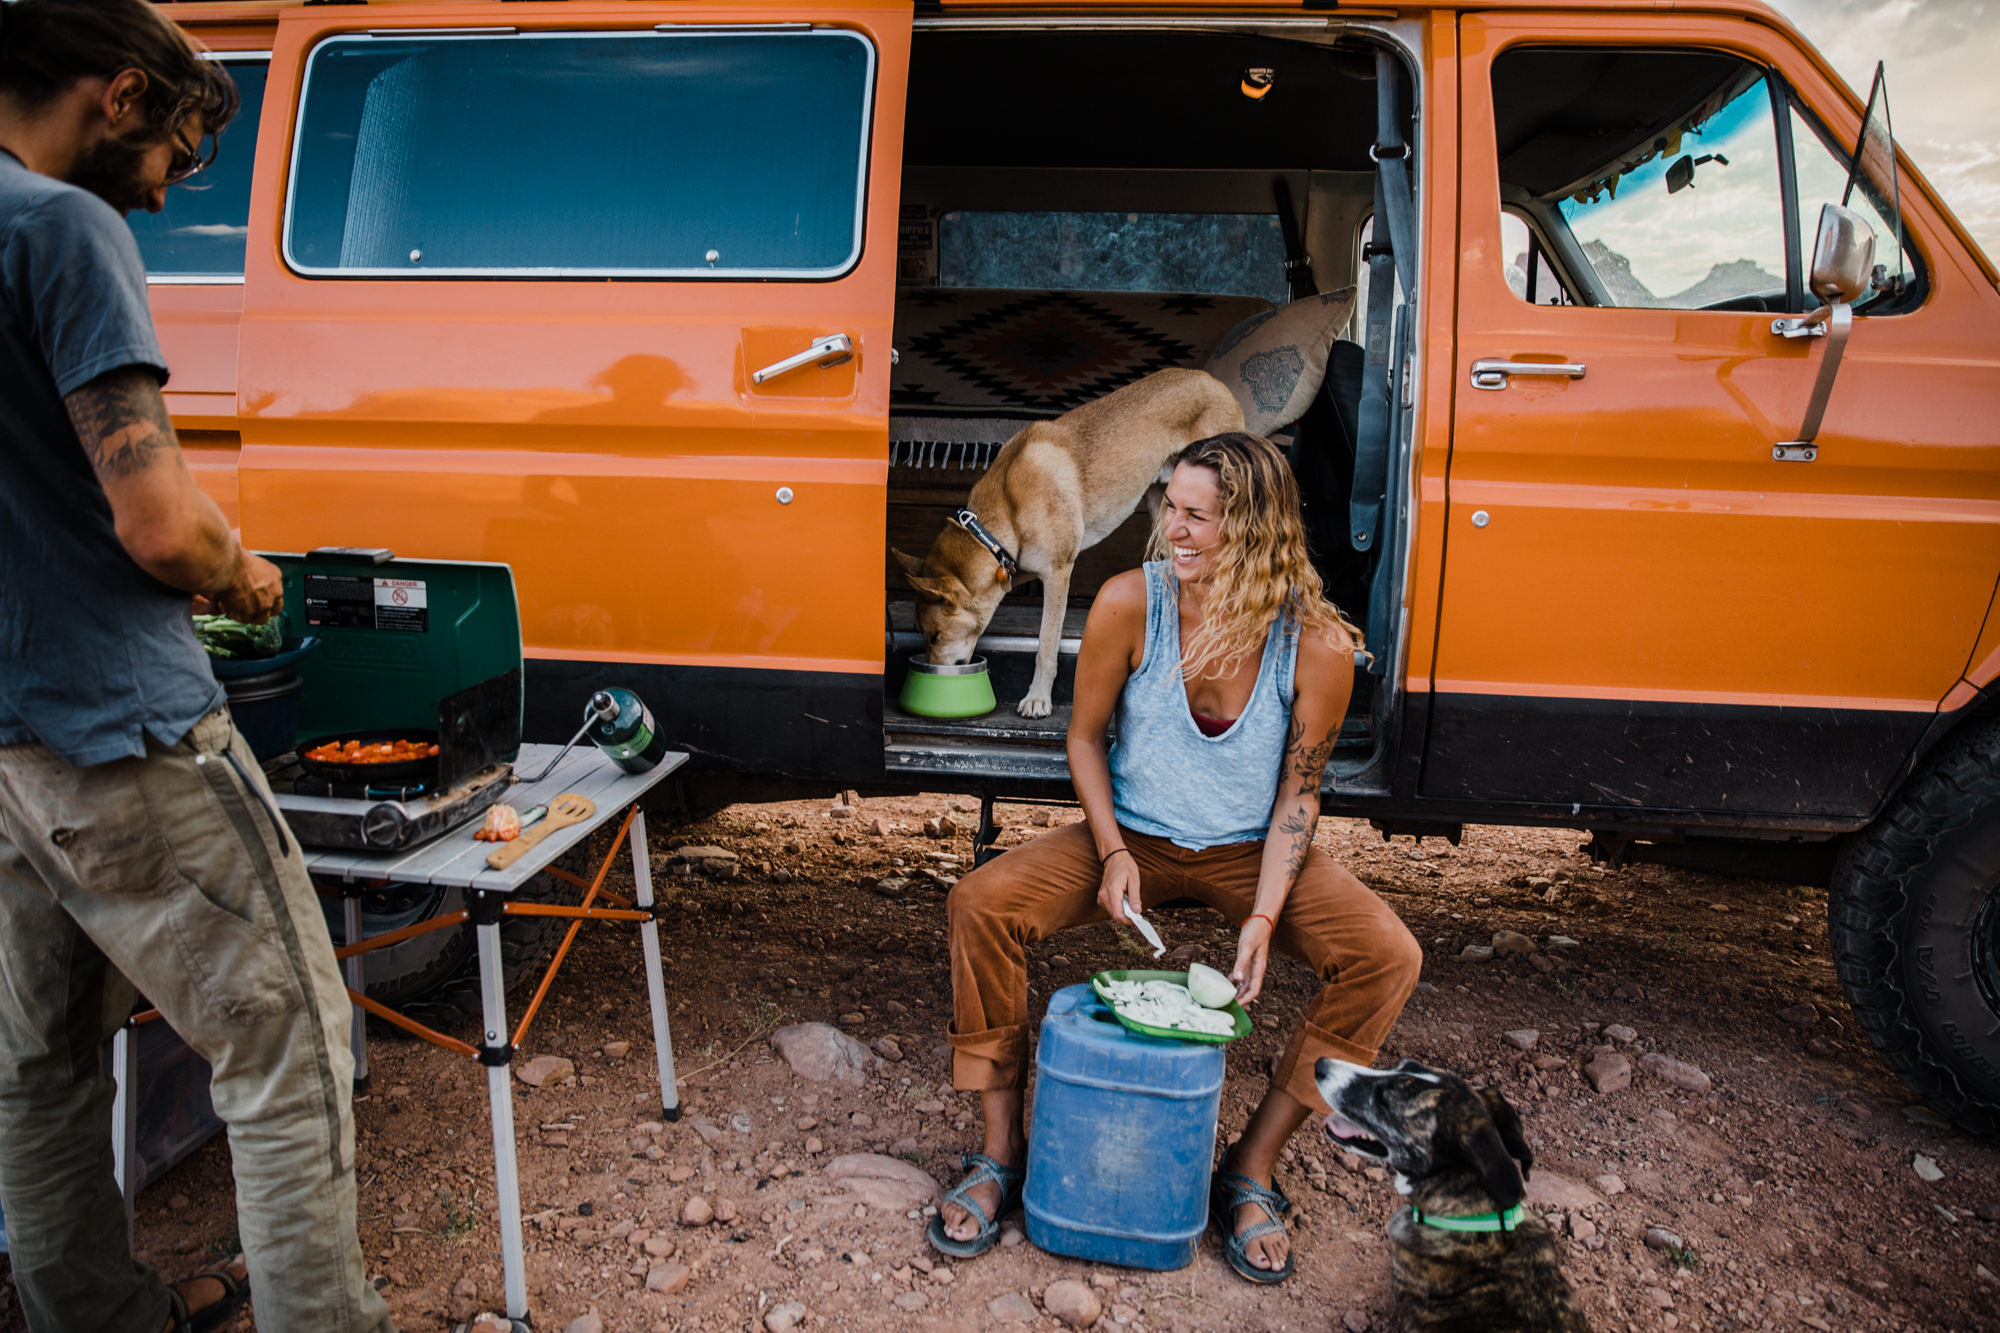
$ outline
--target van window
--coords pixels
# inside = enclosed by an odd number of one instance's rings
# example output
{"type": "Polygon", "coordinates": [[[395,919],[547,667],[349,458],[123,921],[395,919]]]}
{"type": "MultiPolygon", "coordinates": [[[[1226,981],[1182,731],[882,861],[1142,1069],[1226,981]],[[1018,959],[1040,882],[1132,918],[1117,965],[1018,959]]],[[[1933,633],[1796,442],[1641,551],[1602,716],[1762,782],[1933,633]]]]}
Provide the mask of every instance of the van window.
{"type": "Polygon", "coordinates": [[[1759,68],[1720,53],[1593,49],[1504,51],[1494,62],[1494,98],[1503,196],[1528,208],[1586,288],[1592,304],[1683,309],[1781,309],[1785,303],[1787,241],[1770,90],[1759,68]]]}
{"type": "Polygon", "coordinates": [[[286,211],[285,255],[295,270],[310,275],[423,277],[477,274],[497,276],[836,277],[859,258],[874,50],[859,34],[839,30],[332,37],[309,56],[286,211]]]}
{"type": "Polygon", "coordinates": [[[950,287],[1124,291],[1255,296],[1280,305],[1289,299],[1282,232],[1276,214],[958,211],[945,212],[939,221],[939,285],[950,287]]]}
{"type": "Polygon", "coordinates": [[[158,215],[135,210],[127,220],[138,244],[151,282],[238,282],[243,276],[252,170],[269,59],[261,55],[253,57],[228,57],[220,60],[238,86],[241,108],[225,129],[214,161],[200,174],[166,192],[166,205],[158,215]]]}
{"type": "Polygon", "coordinates": [[[1532,304],[1574,304],[1551,265],[1546,248],[1525,220],[1515,212],[1503,210],[1501,222],[1502,253],[1506,266],[1506,281],[1516,295],[1532,304]]]}
{"type": "MultiPolygon", "coordinates": [[[[1828,133],[1794,103],[1791,112],[1793,147],[1798,187],[1801,262],[1809,268],[1812,260],[1821,206],[1842,203],[1853,145],[1835,148],[1828,133]]],[[[1875,262],[1893,274],[1896,266],[1889,253],[1896,245],[1896,230],[1876,192],[1864,179],[1846,200],[1846,206],[1860,213],[1875,231],[1875,262]]],[[[1884,313],[1875,308],[1902,305],[1885,297],[1884,291],[1866,293],[1855,305],[1857,312],[1884,313]]],[[[1904,292],[1916,292],[1917,262],[1906,247],[1900,259],[1904,292]]]]}

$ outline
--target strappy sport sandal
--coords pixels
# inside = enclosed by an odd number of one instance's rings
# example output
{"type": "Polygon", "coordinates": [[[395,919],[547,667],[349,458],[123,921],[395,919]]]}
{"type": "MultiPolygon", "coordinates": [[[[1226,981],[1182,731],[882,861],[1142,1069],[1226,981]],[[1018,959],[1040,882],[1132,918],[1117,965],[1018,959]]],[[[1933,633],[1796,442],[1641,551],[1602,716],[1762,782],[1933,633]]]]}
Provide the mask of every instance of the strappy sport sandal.
{"type": "Polygon", "coordinates": [[[945,1194],[945,1200],[963,1207],[979,1225],[979,1232],[969,1240],[956,1240],[946,1233],[942,1211],[932,1218],[928,1231],[929,1243],[940,1252],[955,1258],[969,1258],[985,1253],[997,1242],[1000,1232],[1000,1219],[1020,1205],[1026,1167],[1004,1166],[985,1154],[968,1152],[962,1154],[961,1164],[966,1173],[956,1186],[945,1194]],[[990,1218],[982,1206],[970,1196],[969,1190],[980,1185],[995,1182],[1001,1184],[1002,1196],[999,1206],[990,1218]]]}
{"type": "Polygon", "coordinates": [[[1258,1268],[1248,1257],[1247,1244],[1266,1235],[1288,1231],[1280,1217],[1292,1207],[1291,1201],[1279,1191],[1262,1186],[1252,1179],[1237,1172],[1218,1171],[1212,1180],[1210,1196],[1210,1217],[1222,1240],[1225,1259],[1239,1275],[1256,1284],[1275,1285],[1290,1279],[1295,1269],[1294,1256],[1288,1253],[1283,1267],[1275,1269],[1258,1268]],[[1239,1235],[1235,1229],[1235,1212],[1240,1206],[1252,1203],[1264,1208],[1268,1218],[1245,1227],[1239,1235]]]}
{"type": "MultiPolygon", "coordinates": [[[[190,1311],[185,1298],[175,1286],[168,1287],[172,1333],[212,1333],[228,1324],[247,1302],[250,1294],[248,1279],[238,1279],[222,1265],[189,1275],[184,1281],[211,1280],[223,1286],[224,1296],[199,1310],[190,1311]]],[[[235,1263],[241,1255],[225,1263],[235,1263]]]]}

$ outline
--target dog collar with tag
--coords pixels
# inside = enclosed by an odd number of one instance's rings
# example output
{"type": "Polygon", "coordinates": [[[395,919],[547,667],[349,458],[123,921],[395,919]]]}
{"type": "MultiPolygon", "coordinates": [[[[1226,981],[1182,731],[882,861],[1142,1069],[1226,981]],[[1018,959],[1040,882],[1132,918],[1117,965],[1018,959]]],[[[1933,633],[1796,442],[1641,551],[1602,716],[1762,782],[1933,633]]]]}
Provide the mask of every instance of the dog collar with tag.
{"type": "Polygon", "coordinates": [[[1017,559],[981,522],[971,508],[960,508],[951,515],[951,522],[962,529],[995,558],[1005,576],[1010,579],[1015,575],[1018,565],[1017,559]]]}
{"type": "Polygon", "coordinates": [[[1444,1217],[1424,1214],[1413,1202],[1410,1206],[1414,1222],[1442,1230],[1465,1232],[1511,1232],[1525,1216],[1524,1206],[1518,1204],[1504,1212],[1458,1217],[1444,1217]]]}

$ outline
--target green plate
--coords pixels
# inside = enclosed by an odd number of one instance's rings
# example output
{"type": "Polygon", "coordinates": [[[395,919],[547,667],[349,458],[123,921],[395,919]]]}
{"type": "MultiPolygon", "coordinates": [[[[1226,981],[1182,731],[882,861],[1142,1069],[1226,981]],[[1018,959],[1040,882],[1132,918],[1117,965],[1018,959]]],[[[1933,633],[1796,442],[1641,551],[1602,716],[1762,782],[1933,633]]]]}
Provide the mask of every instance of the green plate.
{"type": "Polygon", "coordinates": [[[1100,1000],[1120,1024],[1129,1030],[1146,1036],[1199,1043],[1223,1044],[1247,1035],[1252,1029],[1252,1022],[1240,1003],[1233,1000],[1222,1009],[1234,1019],[1235,1029],[1227,1035],[1192,1032],[1143,1024],[1127,1019],[1110,1000],[1103,989],[1106,981],[1134,981],[1165,980],[1185,985],[1189,974],[1185,971],[1129,970],[1106,970],[1093,976],[1090,984],[1100,1000]]]}

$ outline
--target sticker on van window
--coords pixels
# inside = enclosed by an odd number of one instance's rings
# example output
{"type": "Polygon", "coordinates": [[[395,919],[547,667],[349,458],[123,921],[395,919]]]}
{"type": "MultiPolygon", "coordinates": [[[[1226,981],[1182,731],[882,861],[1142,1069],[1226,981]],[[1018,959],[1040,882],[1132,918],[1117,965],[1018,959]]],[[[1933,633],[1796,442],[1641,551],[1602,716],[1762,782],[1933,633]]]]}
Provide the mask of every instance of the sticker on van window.
{"type": "Polygon", "coordinates": [[[924,286],[935,285],[938,267],[937,224],[935,211],[928,204],[901,204],[899,220],[897,280],[899,284],[924,286]]]}
{"type": "Polygon", "coordinates": [[[374,624],[376,629],[421,632],[427,631],[427,584],[420,580],[378,578],[373,582],[374,624]]]}

